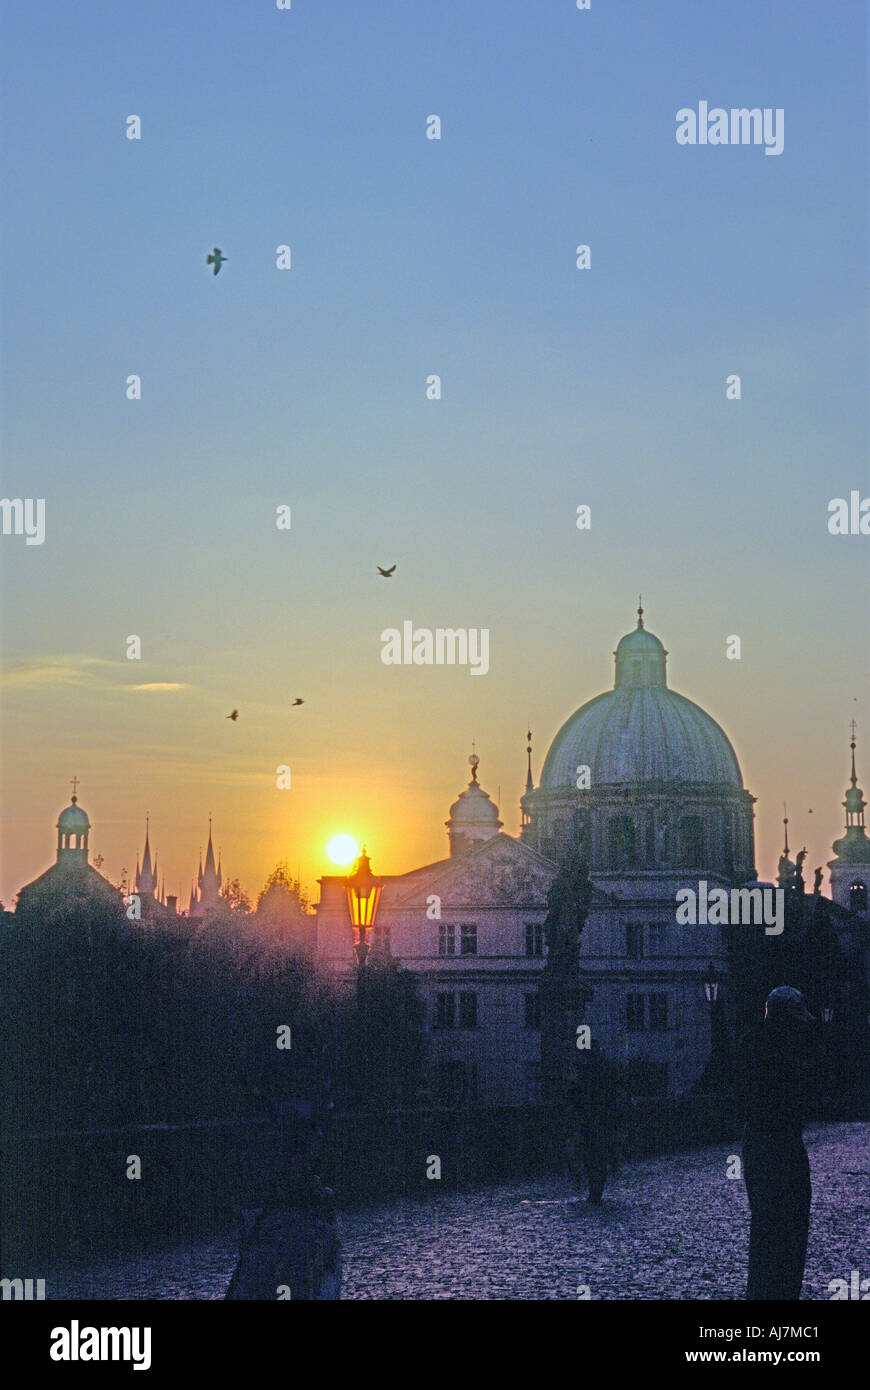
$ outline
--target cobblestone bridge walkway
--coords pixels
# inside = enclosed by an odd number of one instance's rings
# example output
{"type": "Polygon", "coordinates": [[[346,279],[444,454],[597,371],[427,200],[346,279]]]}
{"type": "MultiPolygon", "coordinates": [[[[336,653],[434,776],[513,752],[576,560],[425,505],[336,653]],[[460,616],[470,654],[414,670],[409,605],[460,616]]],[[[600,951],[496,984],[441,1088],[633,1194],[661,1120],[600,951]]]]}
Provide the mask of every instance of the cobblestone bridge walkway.
{"type": "MultiPolygon", "coordinates": [[[[342,1215],[345,1265],[343,1299],[577,1299],[579,1286],[588,1286],[590,1299],[739,1299],[743,1296],[748,1247],[748,1209],[743,1182],[726,1177],[728,1154],[738,1151],[733,1145],[658,1157],[627,1164],[610,1182],[601,1208],[574,1201],[563,1180],[554,1177],[462,1192],[436,1190],[425,1200],[403,1199],[342,1215]]],[[[870,1278],[870,1125],[854,1123],[811,1128],[806,1133],[814,1189],[804,1299],[829,1300],[831,1279],[848,1279],[853,1269],[870,1278]]],[[[48,1280],[48,1297],[212,1299],[222,1297],[235,1260],[234,1244],[220,1241],[98,1266],[87,1272],[68,1269],[48,1280]]]]}

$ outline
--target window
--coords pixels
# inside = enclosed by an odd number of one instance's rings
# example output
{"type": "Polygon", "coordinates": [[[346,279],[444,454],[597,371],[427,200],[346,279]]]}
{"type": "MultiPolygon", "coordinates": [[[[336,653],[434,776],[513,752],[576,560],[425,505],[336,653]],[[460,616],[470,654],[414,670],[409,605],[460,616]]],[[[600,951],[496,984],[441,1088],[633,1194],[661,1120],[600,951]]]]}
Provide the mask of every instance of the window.
{"type": "Polygon", "coordinates": [[[849,885],[849,907],[851,911],[862,912],[866,911],[868,903],[867,886],[861,880],[857,880],[849,885]]]}
{"type": "Polygon", "coordinates": [[[608,847],[610,866],[617,868],[623,868],[635,864],[635,851],[634,824],[632,818],[627,815],[613,815],[608,822],[608,847]]]}
{"type": "Polygon", "coordinates": [[[701,817],[694,815],[682,817],[679,827],[680,859],[681,865],[688,867],[701,867],[704,859],[704,846],[703,823],[701,817]]]}
{"type": "Polygon", "coordinates": [[[540,1029],[541,1023],[540,996],[537,992],[534,993],[526,993],[524,997],[524,1027],[528,1029],[540,1029]]]}
{"type": "Polygon", "coordinates": [[[638,960],[643,957],[643,925],[638,923],[626,923],[625,927],[626,943],[626,953],[629,959],[638,960]]]}
{"type": "Polygon", "coordinates": [[[647,940],[648,944],[648,954],[651,956],[660,956],[666,953],[665,950],[666,945],[665,926],[663,923],[649,923],[647,940]]]}
{"type": "Polygon", "coordinates": [[[626,995],[626,1026],[628,1031],[642,1031],[644,1027],[644,995],[632,992],[626,995]]]}
{"type": "Polygon", "coordinates": [[[440,1029],[451,1028],[455,1026],[456,1010],[456,999],[453,993],[442,992],[435,995],[435,1015],[434,1026],[440,1029]]]}
{"type": "Polygon", "coordinates": [[[478,997],[476,992],[459,992],[459,1027],[465,1029],[477,1028],[478,1020],[478,997]]]}
{"type": "Polygon", "coordinates": [[[461,924],[460,954],[464,956],[469,955],[477,955],[478,950],[477,935],[477,926],[474,924],[461,924]]]}
{"type": "Polygon", "coordinates": [[[652,993],[648,995],[649,1025],[649,1031],[665,1031],[668,1026],[668,997],[666,993],[652,993]]]}
{"type": "Polygon", "coordinates": [[[451,956],[455,954],[455,926],[451,924],[439,923],[438,928],[438,956],[451,956]]]}
{"type": "Polygon", "coordinates": [[[525,928],[525,956],[530,957],[542,957],[544,953],[544,929],[543,924],[535,923],[526,923],[525,928]]]}

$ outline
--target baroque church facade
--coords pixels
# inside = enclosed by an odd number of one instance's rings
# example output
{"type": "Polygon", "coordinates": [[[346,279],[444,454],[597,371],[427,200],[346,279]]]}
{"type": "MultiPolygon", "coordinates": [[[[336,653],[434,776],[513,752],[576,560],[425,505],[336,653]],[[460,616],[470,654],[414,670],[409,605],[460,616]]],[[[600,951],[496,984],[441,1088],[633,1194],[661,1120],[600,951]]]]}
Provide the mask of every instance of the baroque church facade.
{"type": "MultiPolygon", "coordinates": [[[[617,643],[614,688],[588,701],[568,719],[553,740],[535,788],[529,756],[519,839],[504,835],[498,809],[477,781],[477,759],[472,757],[472,779],[451,808],[447,823],[449,857],[407,873],[385,877],[373,943],[417,975],[425,1002],[431,1059],[440,1100],[514,1105],[539,1098],[540,1089],[540,975],[544,965],[547,894],[560,864],[574,844],[585,847],[594,893],[580,944],[581,966],[590,1001],[582,1019],[605,1052],[633,1068],[645,1093],[684,1094],[700,1081],[711,1055],[713,1016],[705,987],[710,974],[722,980],[728,973],[728,928],[718,925],[677,925],[675,906],[680,889],[752,887],[756,882],[753,802],[728,736],[708,713],[667,685],[667,651],[645,625],[641,607],[635,628],[617,643]]],[[[864,803],[855,780],[853,747],[853,784],[846,797],[847,830],[830,865],[832,897],[866,939],[870,849],[864,827],[864,803]]],[[[342,876],[326,876],[317,910],[317,948],[321,961],[351,979],[355,965],[342,876]]]]}

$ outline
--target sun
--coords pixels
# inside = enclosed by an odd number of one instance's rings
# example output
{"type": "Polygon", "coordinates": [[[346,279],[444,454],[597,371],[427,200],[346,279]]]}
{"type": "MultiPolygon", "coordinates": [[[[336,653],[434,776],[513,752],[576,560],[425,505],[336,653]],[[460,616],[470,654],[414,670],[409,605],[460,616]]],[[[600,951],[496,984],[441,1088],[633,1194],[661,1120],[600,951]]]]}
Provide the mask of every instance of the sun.
{"type": "Polygon", "coordinates": [[[329,842],[327,848],[327,854],[332,863],[338,866],[345,867],[349,866],[359,857],[359,848],[353,837],[347,834],[337,834],[329,842]]]}

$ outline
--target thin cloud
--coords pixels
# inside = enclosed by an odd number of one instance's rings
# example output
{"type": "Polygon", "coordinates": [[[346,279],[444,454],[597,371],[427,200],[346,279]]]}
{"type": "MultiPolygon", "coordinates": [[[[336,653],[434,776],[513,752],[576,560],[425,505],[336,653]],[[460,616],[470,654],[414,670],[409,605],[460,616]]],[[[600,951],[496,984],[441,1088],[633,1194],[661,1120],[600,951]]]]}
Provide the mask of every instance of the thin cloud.
{"type": "Polygon", "coordinates": [[[65,657],[63,658],[48,658],[42,661],[13,668],[0,674],[0,685],[7,688],[30,688],[72,684],[79,685],[87,683],[90,674],[86,668],[95,665],[113,665],[97,658],[81,657],[65,657]]]}
{"type": "Polygon", "coordinates": [[[156,691],[161,692],[183,690],[189,687],[183,683],[159,683],[155,682],[136,685],[130,688],[137,691],[156,691]]]}

